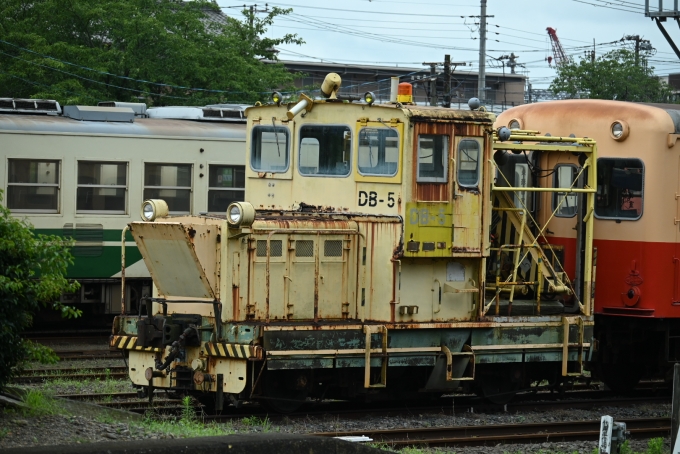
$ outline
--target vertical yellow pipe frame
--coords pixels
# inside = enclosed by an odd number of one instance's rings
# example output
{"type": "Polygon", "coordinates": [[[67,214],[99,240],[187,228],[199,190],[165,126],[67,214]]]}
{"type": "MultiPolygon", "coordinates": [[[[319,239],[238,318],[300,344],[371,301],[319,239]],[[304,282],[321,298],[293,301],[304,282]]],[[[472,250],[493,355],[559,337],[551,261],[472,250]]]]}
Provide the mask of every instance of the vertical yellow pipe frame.
{"type": "Polygon", "coordinates": [[[126,255],[126,234],[129,230],[129,225],[126,225],[122,231],[121,242],[121,315],[125,315],[126,311],[125,284],[126,255]]]}

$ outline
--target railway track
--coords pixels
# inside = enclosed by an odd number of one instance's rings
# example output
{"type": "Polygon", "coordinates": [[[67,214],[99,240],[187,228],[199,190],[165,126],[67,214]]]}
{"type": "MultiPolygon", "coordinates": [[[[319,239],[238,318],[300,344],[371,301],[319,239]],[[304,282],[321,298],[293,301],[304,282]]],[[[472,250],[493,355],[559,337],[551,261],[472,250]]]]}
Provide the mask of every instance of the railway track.
{"type": "MultiPolygon", "coordinates": [[[[395,447],[401,447],[417,445],[426,445],[430,447],[477,446],[503,444],[557,442],[564,441],[597,441],[599,436],[600,420],[554,423],[528,424],[508,424],[473,426],[460,426],[429,428],[354,431],[348,432],[323,432],[310,435],[330,437],[345,436],[367,436],[376,441],[395,447]]],[[[657,437],[665,437],[670,434],[671,424],[670,418],[642,418],[618,420],[626,423],[627,429],[633,437],[642,439],[657,437]]]]}
{"type": "Polygon", "coordinates": [[[21,375],[13,378],[13,383],[37,383],[59,379],[82,380],[124,379],[128,377],[127,369],[124,367],[97,367],[95,368],[57,368],[24,370],[21,375]]]}
{"type": "Polygon", "coordinates": [[[122,358],[121,352],[117,350],[116,351],[102,350],[54,350],[56,355],[58,356],[61,361],[70,360],[88,360],[111,359],[118,359],[122,358]]]}

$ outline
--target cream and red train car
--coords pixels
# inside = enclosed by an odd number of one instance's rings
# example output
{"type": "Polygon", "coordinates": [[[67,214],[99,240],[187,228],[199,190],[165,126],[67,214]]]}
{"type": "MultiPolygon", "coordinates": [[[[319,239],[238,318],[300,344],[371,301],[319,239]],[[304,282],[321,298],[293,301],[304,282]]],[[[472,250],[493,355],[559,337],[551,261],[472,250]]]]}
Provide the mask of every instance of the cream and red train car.
{"type": "MultiPolygon", "coordinates": [[[[680,105],[651,105],[603,100],[567,100],[526,105],[508,110],[498,117],[495,126],[513,129],[539,131],[541,135],[587,137],[595,139],[598,145],[596,201],[593,213],[587,213],[577,194],[568,192],[533,200],[532,212],[536,221],[534,229],[543,231],[543,241],[563,250],[565,271],[571,275],[577,264],[570,259],[579,248],[577,233],[582,219],[594,214],[594,246],[596,250],[594,305],[596,320],[595,334],[599,347],[592,367],[611,388],[622,390],[631,388],[646,374],[667,374],[680,355],[680,217],[678,210],[680,191],[680,145],[675,143],[680,134],[680,105]]],[[[578,154],[515,156],[512,162],[531,170],[526,184],[548,180],[555,187],[570,187],[575,179],[585,176],[578,154]]]]}

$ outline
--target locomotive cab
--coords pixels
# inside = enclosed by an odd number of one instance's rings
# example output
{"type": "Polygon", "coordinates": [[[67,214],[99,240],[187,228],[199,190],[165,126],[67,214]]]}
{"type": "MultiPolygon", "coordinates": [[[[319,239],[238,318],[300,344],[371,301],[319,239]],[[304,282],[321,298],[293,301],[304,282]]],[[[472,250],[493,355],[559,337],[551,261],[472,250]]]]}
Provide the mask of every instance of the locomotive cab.
{"type": "MultiPolygon", "coordinates": [[[[555,272],[545,265],[545,254],[515,221],[523,216],[505,191],[516,187],[494,185],[493,149],[504,150],[527,138],[512,135],[506,145],[494,145],[493,115],[482,110],[459,110],[415,105],[403,95],[399,102],[376,104],[371,93],[364,102],[353,102],[338,95],[340,76],[330,74],[321,90],[326,100],[305,96],[283,105],[278,94],[273,103],[248,109],[246,187],[249,201],[232,204],[223,216],[163,216],[162,201],[150,201],[147,220],[129,226],[153,279],[156,292],[146,316],[117,318],[111,345],[129,350],[130,377],[136,385],[215,395],[221,410],[228,395],[232,403],[256,399],[280,411],[292,411],[310,399],[382,399],[426,394],[437,396],[465,386],[500,402],[534,379],[574,372],[582,362],[592,325],[587,298],[577,315],[540,307],[542,286],[556,292],[568,291],[555,272]],[[490,271],[491,260],[509,251],[493,245],[493,238],[503,237],[508,244],[531,243],[517,248],[532,251],[526,260],[537,275],[522,286],[535,290],[536,297],[521,312],[513,301],[515,281],[490,271]],[[506,223],[493,223],[499,213],[512,215],[506,223]]],[[[566,144],[551,149],[532,136],[526,147],[557,153],[573,150],[566,144]]],[[[582,139],[582,150],[591,154],[595,144],[582,139]]],[[[517,200],[528,198],[520,191],[517,200]]]]}

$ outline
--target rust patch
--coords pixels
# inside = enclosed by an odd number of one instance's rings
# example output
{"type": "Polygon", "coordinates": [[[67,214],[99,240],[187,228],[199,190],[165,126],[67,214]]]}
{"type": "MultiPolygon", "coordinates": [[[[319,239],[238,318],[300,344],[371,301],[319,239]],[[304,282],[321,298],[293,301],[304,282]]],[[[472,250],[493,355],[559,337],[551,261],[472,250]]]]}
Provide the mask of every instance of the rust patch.
{"type": "Polygon", "coordinates": [[[480,253],[480,248],[463,247],[453,247],[451,248],[453,253],[480,253]]]}
{"type": "Polygon", "coordinates": [[[190,227],[190,228],[187,229],[187,234],[188,232],[189,237],[193,239],[195,237],[196,231],[196,230],[190,227]]]}
{"type": "Polygon", "coordinates": [[[238,320],[239,318],[239,310],[240,294],[240,290],[238,286],[234,285],[232,288],[232,319],[234,320],[238,320]]]}

